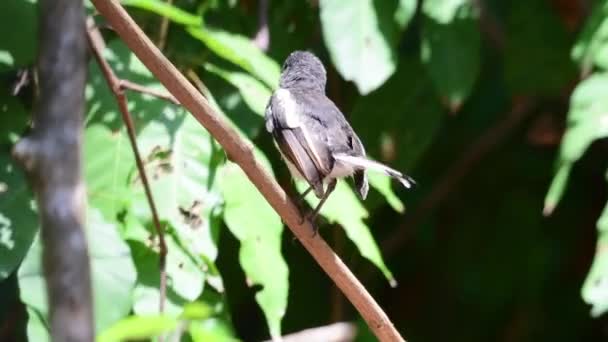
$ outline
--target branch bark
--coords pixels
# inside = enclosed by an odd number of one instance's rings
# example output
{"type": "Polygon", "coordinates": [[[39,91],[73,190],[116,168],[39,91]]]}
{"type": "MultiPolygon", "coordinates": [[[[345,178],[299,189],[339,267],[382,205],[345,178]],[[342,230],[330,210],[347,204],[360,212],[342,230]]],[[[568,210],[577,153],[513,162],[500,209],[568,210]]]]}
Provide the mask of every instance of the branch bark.
{"type": "Polygon", "coordinates": [[[14,157],[24,167],[36,196],[41,224],[41,235],[43,247],[43,262],[49,305],[50,331],[53,341],[92,341],[94,337],[89,259],[84,231],[86,200],[82,172],[81,153],[85,100],[84,93],[87,69],[84,8],[82,1],[68,0],[40,0],[39,5],[39,52],[37,64],[39,83],[39,94],[34,113],[32,134],[18,141],[13,150],[14,157]]]}
{"type": "Polygon", "coordinates": [[[266,173],[260,163],[255,159],[252,148],[246,141],[242,140],[238,134],[224,119],[214,111],[206,100],[196,89],[162,54],[146,36],[116,0],[92,0],[93,4],[137,56],[177,99],[210,133],[222,146],[231,160],[237,163],[256,187],[287,224],[294,234],[359,312],[380,341],[404,341],[387,316],[359,281],[320,236],[312,237],[313,228],[309,222],[300,223],[300,214],[295,205],[273,178],[266,173]]]}

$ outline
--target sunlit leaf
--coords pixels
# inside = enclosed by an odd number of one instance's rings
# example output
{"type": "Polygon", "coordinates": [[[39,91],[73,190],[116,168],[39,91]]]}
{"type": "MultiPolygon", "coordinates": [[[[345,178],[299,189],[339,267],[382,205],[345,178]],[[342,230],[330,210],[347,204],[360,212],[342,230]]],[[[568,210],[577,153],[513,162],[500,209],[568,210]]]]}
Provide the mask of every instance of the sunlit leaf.
{"type": "MultiPolygon", "coordinates": [[[[101,213],[95,209],[90,209],[87,214],[87,237],[91,262],[91,269],[94,304],[94,314],[96,330],[103,330],[126,315],[131,309],[133,288],[136,276],[135,269],[128,247],[120,238],[115,225],[105,220],[101,213]]],[[[30,314],[38,313],[42,317],[32,317],[28,322],[28,332],[39,334],[41,329],[38,325],[43,321],[48,321],[48,305],[41,260],[42,252],[40,239],[36,239],[19,269],[18,276],[21,299],[26,305],[30,314]]]]}
{"type": "Polygon", "coordinates": [[[579,84],[574,91],[571,97],[568,118],[568,125],[560,146],[560,151],[557,163],[558,171],[551,185],[550,190],[545,199],[545,213],[550,214],[560,200],[565,188],[572,164],[581,158],[593,141],[601,138],[608,137],[608,100],[608,73],[601,73],[593,75],[579,84]]]}
{"type": "MultiPolygon", "coordinates": [[[[168,288],[173,292],[168,294],[167,312],[182,310],[178,307],[182,302],[195,300],[202,293],[206,264],[216,259],[221,199],[216,188],[217,166],[223,159],[223,155],[207,131],[191,116],[183,108],[146,94],[128,92],[129,108],[137,130],[137,142],[145,167],[158,213],[167,233],[166,238],[169,250],[167,260],[168,288]]],[[[150,242],[151,237],[155,235],[150,207],[143,188],[142,179],[134,165],[134,156],[114,98],[96,67],[92,67],[90,85],[87,91],[88,107],[86,138],[86,176],[90,186],[89,192],[92,202],[101,207],[108,218],[121,218],[123,236],[141,244],[131,244],[138,267],[138,282],[135,292],[135,313],[157,313],[159,305],[159,280],[158,252],[150,242]]],[[[109,44],[105,52],[106,57],[119,76],[154,89],[164,89],[140,61],[119,40],[109,44]]]]}
{"type": "Polygon", "coordinates": [[[400,28],[405,28],[411,20],[416,12],[417,0],[399,0],[397,9],[394,15],[395,20],[400,28]]]}
{"type": "Polygon", "coordinates": [[[393,188],[391,186],[391,178],[383,174],[372,172],[368,172],[368,178],[370,186],[376,190],[381,193],[391,207],[396,211],[400,213],[403,213],[405,209],[404,205],[394,192],[393,188]]]}
{"type": "Polygon", "coordinates": [[[394,50],[392,46],[393,32],[391,13],[382,9],[386,8],[379,1],[378,6],[371,0],[350,1],[336,0],[321,0],[319,3],[324,42],[328,49],[333,63],[340,74],[345,79],[354,82],[361,94],[367,94],[381,86],[394,72],[396,68],[396,59],[394,50]]]}
{"type": "Polygon", "coordinates": [[[26,254],[38,229],[37,215],[34,210],[34,205],[29,186],[26,181],[22,170],[11,158],[9,146],[13,145],[27,126],[27,115],[25,110],[15,97],[11,97],[8,93],[7,88],[0,82],[0,146],[7,146],[0,149],[0,281],[9,276],[19,264],[26,254]]]}
{"type": "Polygon", "coordinates": [[[110,342],[150,338],[155,337],[175,329],[180,322],[174,317],[159,315],[154,316],[130,316],[123,319],[101,333],[96,339],[97,342],[110,342]]]}
{"type": "Polygon", "coordinates": [[[597,318],[608,310],[608,203],[602,213],[597,223],[599,234],[596,248],[596,252],[593,263],[583,286],[582,292],[582,296],[585,301],[592,306],[591,315],[597,318]]]}
{"type": "Polygon", "coordinates": [[[271,95],[270,89],[248,74],[241,72],[236,72],[225,70],[212,64],[206,63],[205,67],[208,71],[212,72],[231,84],[238,89],[245,102],[253,112],[263,117],[265,112],[265,108],[271,95]]]}
{"type": "Polygon", "coordinates": [[[590,16],[586,21],[584,28],[581,33],[572,50],[572,56],[580,65],[583,70],[587,72],[595,65],[604,69],[608,69],[608,2],[604,1],[598,1],[595,7],[590,12],[590,16]]]}
{"type": "Polygon", "coordinates": [[[224,321],[213,318],[202,321],[190,322],[188,331],[193,342],[235,342],[239,341],[224,321]]]}
{"type": "Polygon", "coordinates": [[[130,6],[142,9],[166,17],[170,20],[178,24],[187,25],[199,25],[203,22],[201,17],[187,12],[166,2],[155,0],[121,0],[121,3],[125,6],[130,6]]]}
{"type": "MultiPolygon", "coordinates": [[[[281,322],[287,306],[288,284],[288,269],[281,253],[281,238],[283,226],[280,218],[238,166],[229,162],[222,170],[223,175],[221,185],[225,200],[224,219],[229,229],[241,243],[239,254],[240,263],[251,285],[256,284],[262,287],[256,294],[256,300],[264,313],[269,327],[271,336],[279,337],[281,333],[281,322]]],[[[256,158],[263,163],[269,172],[271,171],[268,161],[259,151],[256,158]]]]}
{"type": "Polygon", "coordinates": [[[225,59],[241,67],[262,81],[273,90],[277,87],[280,73],[280,67],[276,62],[266,55],[256,46],[252,43],[251,39],[241,35],[232,33],[217,29],[194,27],[188,27],[187,30],[193,37],[201,41],[212,51],[220,57],[225,59]]]}

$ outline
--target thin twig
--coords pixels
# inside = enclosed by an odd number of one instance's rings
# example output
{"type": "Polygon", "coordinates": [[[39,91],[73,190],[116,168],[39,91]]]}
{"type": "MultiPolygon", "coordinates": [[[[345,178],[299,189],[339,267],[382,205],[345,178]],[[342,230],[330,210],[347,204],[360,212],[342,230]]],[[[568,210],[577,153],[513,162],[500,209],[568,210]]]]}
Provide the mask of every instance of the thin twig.
{"type": "Polygon", "coordinates": [[[160,81],[207,130],[222,146],[230,158],[240,166],[251,181],[288,226],[295,235],[333,281],[340,288],[366,321],[368,325],[380,341],[403,341],[403,339],[380,307],[359,281],[319,235],[312,237],[313,227],[308,220],[302,223],[300,213],[296,206],[274,179],[265,170],[261,163],[255,158],[251,143],[244,141],[234,128],[212,109],[208,102],[200,93],[161,53],[116,0],[91,0],[96,8],[112,25],[117,33],[137,56],[160,81]]]}
{"type": "Polygon", "coordinates": [[[405,242],[409,240],[412,234],[413,228],[418,226],[427,216],[431,212],[444,201],[464,176],[468,173],[470,169],[491,151],[494,147],[500,144],[508,135],[531,111],[533,104],[531,100],[523,98],[515,98],[513,102],[512,108],[505,118],[487,130],[474,142],[470,146],[454,164],[446,168],[447,172],[435,185],[429,195],[425,198],[408,219],[390,236],[381,243],[382,249],[386,258],[400,249],[405,242]]]}
{"type": "Polygon", "coordinates": [[[269,0],[258,0],[258,30],[252,42],[263,51],[268,51],[270,43],[270,35],[269,31],[268,20],[269,0]]]}
{"type": "Polygon", "coordinates": [[[179,101],[173,96],[169,93],[163,91],[150,88],[140,85],[129,80],[121,79],[120,78],[119,83],[120,88],[124,90],[126,89],[153,96],[173,103],[174,104],[179,105],[179,101]]]}
{"type": "Polygon", "coordinates": [[[82,1],[66,0],[41,0],[39,4],[37,73],[39,77],[39,95],[36,100],[31,134],[19,140],[13,149],[13,156],[24,167],[36,196],[43,250],[42,261],[47,291],[50,335],[52,341],[94,341],[94,332],[89,254],[84,230],[86,205],[86,189],[83,181],[82,160],[83,120],[85,105],[85,90],[87,69],[84,7],[82,1]]]}
{"type": "Polygon", "coordinates": [[[166,261],[167,249],[164,237],[164,228],[161,224],[158,215],[155,203],[151,192],[149,183],[137,144],[134,124],[128,109],[128,104],[127,99],[122,87],[125,83],[116,76],[109,64],[103,57],[103,51],[105,48],[105,43],[101,34],[95,25],[91,17],[87,19],[87,36],[92,50],[96,60],[100,67],[110,89],[116,98],[123,120],[126,126],[128,135],[145,192],[148,203],[152,213],[153,222],[159,241],[160,296],[159,311],[163,313],[166,294],[166,284],[167,280],[166,269],[166,261]]]}
{"type": "MultiPolygon", "coordinates": [[[[159,31],[158,48],[163,51],[166,46],[167,35],[170,22],[168,17],[166,16],[162,16],[161,18],[161,22],[159,31]]],[[[172,5],[173,1],[174,0],[166,0],[168,5],[172,5]]]]}

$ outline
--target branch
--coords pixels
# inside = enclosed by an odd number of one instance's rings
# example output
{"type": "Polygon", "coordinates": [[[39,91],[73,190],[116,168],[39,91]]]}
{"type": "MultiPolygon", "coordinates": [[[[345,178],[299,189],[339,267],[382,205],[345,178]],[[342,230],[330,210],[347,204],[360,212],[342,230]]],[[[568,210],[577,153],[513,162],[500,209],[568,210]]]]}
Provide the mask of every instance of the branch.
{"type": "MultiPolygon", "coordinates": [[[[357,329],[355,324],[347,322],[338,322],[325,326],[307,329],[280,337],[283,342],[303,342],[314,341],[337,342],[353,342],[357,334],[357,329]]],[[[265,342],[271,342],[270,340],[265,342]]]]}
{"type": "Polygon", "coordinates": [[[82,160],[83,116],[85,105],[84,93],[87,69],[84,9],[82,1],[66,0],[40,0],[39,5],[39,52],[37,64],[39,80],[39,93],[33,117],[33,129],[30,135],[21,139],[14,147],[13,156],[24,167],[36,196],[41,225],[41,238],[43,246],[43,265],[47,289],[51,335],[53,341],[93,341],[94,335],[89,258],[84,230],[86,201],[86,190],[82,178],[82,160]]]}
{"type": "Polygon", "coordinates": [[[300,223],[301,217],[297,208],[284,191],[255,158],[250,143],[244,141],[223,117],[215,113],[207,101],[194,87],[158,50],[116,0],[92,0],[93,4],[137,56],[160,81],[207,130],[222,146],[230,158],[240,166],[248,177],[314,258],[360,313],[380,341],[404,341],[391,322],[376,302],[352,273],[320,236],[312,237],[313,226],[308,222],[300,223]]]}
{"type": "Polygon", "coordinates": [[[105,48],[105,43],[101,34],[95,25],[93,19],[89,17],[87,21],[87,37],[94,56],[101,69],[110,89],[115,97],[123,120],[127,128],[127,132],[134,155],[136,163],[143,185],[148,203],[152,213],[153,222],[159,241],[160,296],[159,311],[163,313],[166,294],[166,284],[167,280],[166,269],[166,261],[167,249],[164,237],[164,229],[160,222],[154,200],[151,191],[145,169],[137,144],[134,124],[128,109],[128,102],[122,87],[126,84],[130,84],[131,90],[135,88],[140,91],[145,88],[128,81],[120,80],[113,71],[110,65],[103,57],[103,51],[105,48]]]}

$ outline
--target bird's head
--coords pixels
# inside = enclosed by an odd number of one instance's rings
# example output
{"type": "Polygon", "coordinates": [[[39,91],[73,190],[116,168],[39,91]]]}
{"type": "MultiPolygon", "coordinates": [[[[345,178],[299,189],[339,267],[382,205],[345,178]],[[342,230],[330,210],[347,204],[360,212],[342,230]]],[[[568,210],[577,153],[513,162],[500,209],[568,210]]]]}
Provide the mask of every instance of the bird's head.
{"type": "Polygon", "coordinates": [[[313,54],[307,51],[295,51],[288,56],[283,65],[279,85],[283,88],[306,88],[324,91],[327,79],[325,69],[321,61],[313,54]]]}

